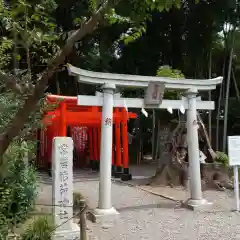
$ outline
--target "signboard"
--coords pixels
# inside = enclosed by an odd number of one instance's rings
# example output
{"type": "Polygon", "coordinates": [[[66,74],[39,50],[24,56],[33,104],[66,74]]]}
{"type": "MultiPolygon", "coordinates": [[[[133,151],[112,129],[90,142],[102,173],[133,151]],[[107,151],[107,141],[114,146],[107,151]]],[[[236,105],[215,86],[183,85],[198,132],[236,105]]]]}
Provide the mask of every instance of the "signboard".
{"type": "Polygon", "coordinates": [[[236,166],[240,165],[240,136],[228,136],[228,147],[229,161],[229,165],[232,166],[236,166]]]}
{"type": "Polygon", "coordinates": [[[165,88],[165,85],[161,83],[149,82],[149,83],[148,87],[145,93],[145,96],[144,101],[146,105],[160,105],[162,102],[163,97],[165,88]]]}
{"type": "Polygon", "coordinates": [[[240,209],[239,196],[239,182],[238,171],[238,167],[240,164],[240,136],[228,136],[228,148],[229,160],[229,164],[230,166],[234,166],[234,189],[236,205],[236,211],[239,211],[240,209]]]}

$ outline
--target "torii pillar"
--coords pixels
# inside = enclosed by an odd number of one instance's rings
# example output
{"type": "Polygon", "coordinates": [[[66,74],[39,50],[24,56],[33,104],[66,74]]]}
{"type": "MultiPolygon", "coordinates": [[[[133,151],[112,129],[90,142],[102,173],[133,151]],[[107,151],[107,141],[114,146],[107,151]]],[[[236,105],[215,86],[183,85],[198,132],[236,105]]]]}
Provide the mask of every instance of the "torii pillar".
{"type": "Polygon", "coordinates": [[[193,210],[207,206],[212,205],[208,201],[204,199],[202,195],[201,178],[200,168],[199,153],[198,129],[197,111],[196,102],[198,92],[196,88],[190,88],[185,94],[188,100],[187,119],[187,136],[189,164],[190,189],[190,197],[185,204],[189,208],[193,210]]]}
{"type": "Polygon", "coordinates": [[[108,220],[109,217],[118,215],[119,214],[116,210],[112,205],[111,200],[111,182],[112,160],[112,144],[113,138],[112,134],[113,130],[113,115],[114,99],[114,95],[116,88],[115,84],[109,84],[107,83],[102,86],[103,92],[103,104],[102,111],[101,132],[101,136],[100,159],[100,170],[99,193],[99,198],[98,207],[92,213],[93,221],[95,222],[99,220],[104,220],[105,216],[108,220]]]}

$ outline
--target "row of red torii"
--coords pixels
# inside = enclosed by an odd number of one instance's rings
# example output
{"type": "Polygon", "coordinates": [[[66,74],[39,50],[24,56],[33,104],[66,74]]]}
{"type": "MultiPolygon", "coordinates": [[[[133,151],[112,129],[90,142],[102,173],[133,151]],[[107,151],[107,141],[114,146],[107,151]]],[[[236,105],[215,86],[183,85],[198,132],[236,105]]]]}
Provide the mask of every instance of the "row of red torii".
{"type": "MultiPolygon", "coordinates": [[[[187,134],[188,144],[189,166],[190,188],[190,197],[186,203],[193,208],[207,205],[210,203],[202,196],[199,155],[198,136],[197,115],[197,109],[206,110],[214,110],[214,102],[210,101],[202,101],[197,96],[200,91],[208,91],[216,89],[217,85],[222,83],[223,78],[219,77],[212,79],[199,80],[193,79],[176,79],[161,77],[145,76],[105,73],[93,72],[85,70],[68,65],[69,74],[78,78],[79,82],[88,84],[99,85],[102,87],[102,92],[92,96],[78,95],[78,104],[82,106],[102,106],[101,136],[100,157],[99,199],[97,208],[93,213],[98,216],[114,215],[118,213],[111,203],[111,185],[112,151],[112,144],[113,138],[112,134],[113,128],[112,124],[104,124],[106,119],[113,119],[113,108],[138,108],[145,109],[149,108],[168,109],[179,109],[183,108],[187,110],[187,134]],[[160,104],[154,103],[150,104],[146,104],[146,99],[136,98],[121,98],[117,91],[120,88],[135,88],[150,89],[149,85],[153,86],[163,84],[165,89],[178,90],[182,92],[184,97],[178,100],[171,100],[163,99],[160,104]]],[[[161,95],[161,89],[159,88],[158,95],[161,95]]]]}
{"type": "MultiPolygon", "coordinates": [[[[39,138],[40,142],[40,146],[38,158],[38,167],[48,167],[50,171],[49,172],[51,175],[52,155],[52,139],[57,136],[62,137],[71,136],[74,142],[75,154],[75,162],[83,167],[87,163],[92,170],[99,170],[100,156],[101,128],[101,107],[95,106],[79,106],[77,103],[77,97],[54,95],[47,95],[46,101],[50,106],[54,106],[54,110],[46,112],[42,122],[46,127],[40,131],[39,138]],[[85,161],[87,157],[89,161],[85,161]]],[[[137,118],[137,114],[129,112],[124,108],[114,108],[114,111],[112,119],[109,118],[105,120],[105,124],[110,125],[114,124],[112,151],[112,177],[120,178],[124,181],[131,180],[131,175],[129,171],[128,136],[128,120],[130,119],[137,118]]]]}

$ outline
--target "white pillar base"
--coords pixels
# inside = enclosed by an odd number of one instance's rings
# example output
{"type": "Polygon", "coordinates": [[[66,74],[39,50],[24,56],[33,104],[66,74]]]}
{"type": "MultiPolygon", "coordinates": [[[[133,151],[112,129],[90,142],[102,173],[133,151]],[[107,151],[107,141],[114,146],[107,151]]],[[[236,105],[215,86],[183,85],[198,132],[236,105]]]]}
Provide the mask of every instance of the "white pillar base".
{"type": "Polygon", "coordinates": [[[188,199],[184,204],[183,202],[183,206],[191,210],[196,211],[201,211],[208,210],[212,207],[212,203],[207,201],[206,199],[195,200],[193,199],[188,199]]]}
{"type": "Polygon", "coordinates": [[[93,211],[89,213],[89,220],[90,220],[95,223],[100,223],[106,221],[112,221],[116,220],[119,215],[119,212],[113,207],[109,209],[101,209],[97,208],[93,210],[93,211]]]}
{"type": "Polygon", "coordinates": [[[60,230],[56,229],[55,233],[53,235],[52,239],[55,240],[80,240],[80,229],[78,225],[79,224],[73,223],[71,224],[72,228],[73,229],[65,230],[60,230]]]}

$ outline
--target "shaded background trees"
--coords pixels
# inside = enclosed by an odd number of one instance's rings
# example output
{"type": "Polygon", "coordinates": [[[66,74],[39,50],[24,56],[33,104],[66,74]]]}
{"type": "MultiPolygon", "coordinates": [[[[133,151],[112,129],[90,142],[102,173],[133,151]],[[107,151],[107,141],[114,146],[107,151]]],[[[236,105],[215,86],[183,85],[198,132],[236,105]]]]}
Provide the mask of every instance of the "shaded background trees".
{"type": "MultiPolygon", "coordinates": [[[[91,35],[86,38],[76,47],[69,60],[72,64],[80,67],[95,71],[99,71],[146,75],[155,75],[159,66],[165,65],[169,65],[174,69],[178,69],[182,71],[186,77],[193,78],[205,78],[224,75],[224,80],[223,85],[211,93],[211,98],[216,102],[216,110],[212,112],[212,127],[216,129],[212,135],[213,143],[218,149],[222,149],[222,141],[220,142],[216,139],[215,132],[222,132],[224,110],[226,95],[226,81],[228,74],[229,59],[232,46],[231,36],[233,31],[235,32],[235,41],[232,67],[233,71],[230,78],[228,125],[233,127],[227,129],[229,134],[233,133],[238,134],[239,128],[239,115],[237,111],[239,103],[237,99],[239,79],[239,30],[238,26],[239,22],[238,16],[239,8],[236,1],[212,0],[206,0],[195,4],[195,1],[182,1],[181,9],[174,7],[170,9],[159,12],[155,10],[147,12],[147,16],[145,22],[140,24],[144,25],[145,30],[133,38],[131,34],[131,23],[125,22],[118,22],[112,25],[104,24],[96,31],[91,35]],[[236,26],[235,30],[232,26],[236,26]],[[219,122],[215,120],[219,118],[219,122]]],[[[69,1],[63,5],[59,0],[56,16],[58,27],[64,29],[65,33],[73,29],[74,18],[80,15],[87,15],[89,6],[86,2],[81,1],[81,12],[74,11],[78,9],[79,3],[69,1]],[[70,12],[64,9],[72,9],[70,12]]],[[[94,89],[90,87],[78,84],[73,79],[66,81],[67,73],[58,75],[61,87],[60,88],[62,94],[93,93],[94,89]],[[71,88],[77,84],[79,88],[71,88]]],[[[124,7],[126,3],[123,1],[116,10],[121,15],[129,17],[130,13],[124,7]]],[[[129,92],[125,94],[139,95],[139,92],[129,92]]],[[[208,115],[206,113],[204,119],[207,124],[208,115]]],[[[207,93],[201,97],[208,99],[207,93]]],[[[55,86],[51,86],[52,91],[55,86]]]]}
{"type": "MultiPolygon", "coordinates": [[[[211,98],[216,102],[216,110],[212,112],[212,126],[218,128],[217,132],[223,131],[218,127],[222,125],[227,88],[228,66],[232,44],[231,40],[234,32],[235,40],[233,55],[233,61],[230,79],[228,125],[233,126],[228,133],[239,131],[239,115],[237,110],[239,102],[239,93],[238,88],[240,71],[239,62],[239,6],[235,0],[228,1],[220,0],[201,0],[197,5],[195,0],[183,1],[174,1],[174,5],[148,5],[144,2],[135,0],[129,1],[122,0],[110,13],[109,17],[102,18],[100,26],[94,31],[79,42],[76,43],[73,50],[63,63],[70,63],[79,67],[95,71],[148,75],[156,75],[158,68],[163,65],[168,65],[175,69],[180,69],[187,78],[205,78],[224,75],[224,84],[211,94],[211,98]]],[[[47,66],[47,60],[59,50],[72,32],[82,26],[85,20],[91,16],[93,11],[96,7],[96,1],[83,0],[79,1],[47,0],[41,1],[35,0],[25,1],[10,0],[4,1],[8,8],[13,6],[16,10],[10,17],[15,24],[6,23],[6,17],[1,19],[1,68],[9,73],[18,68],[23,71],[29,71],[36,76],[47,66]]],[[[64,95],[91,94],[95,92],[95,87],[77,83],[75,79],[69,76],[63,64],[56,71],[46,91],[64,95]]],[[[132,91],[124,93],[133,96],[141,94],[141,92],[132,91]]],[[[222,148],[222,142],[213,141],[217,148],[222,148]]],[[[208,99],[207,93],[201,97],[208,99]]],[[[33,84],[37,77],[32,77],[33,84]]],[[[204,121],[209,117],[206,113],[204,121]]]]}

